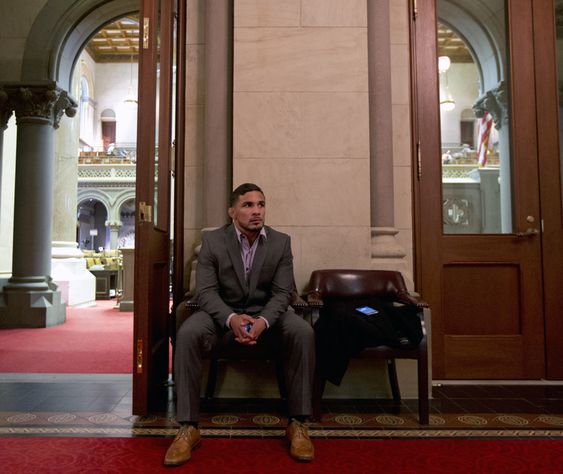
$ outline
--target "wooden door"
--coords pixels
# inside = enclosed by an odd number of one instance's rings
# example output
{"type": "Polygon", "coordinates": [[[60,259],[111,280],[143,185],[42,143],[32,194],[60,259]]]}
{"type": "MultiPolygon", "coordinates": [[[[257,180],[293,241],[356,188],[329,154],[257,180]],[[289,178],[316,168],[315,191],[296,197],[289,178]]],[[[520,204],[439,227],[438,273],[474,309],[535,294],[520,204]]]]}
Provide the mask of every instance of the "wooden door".
{"type": "Polygon", "coordinates": [[[532,0],[489,1],[465,0],[418,0],[416,18],[413,22],[415,99],[414,132],[418,165],[415,182],[417,275],[419,290],[432,308],[433,377],[437,379],[538,379],[546,376],[540,194],[539,189],[537,111],[532,0]],[[444,178],[446,168],[458,159],[462,172],[464,161],[476,158],[460,144],[460,150],[452,153],[443,142],[445,121],[450,120],[439,104],[444,101],[444,83],[452,89],[452,81],[443,81],[438,71],[438,26],[447,31],[452,31],[465,42],[470,55],[477,64],[481,101],[495,118],[498,139],[496,154],[492,148],[486,155],[491,160],[498,158],[498,167],[491,162],[471,171],[471,175],[448,179],[444,178]],[[498,85],[492,86],[490,77],[496,73],[500,79],[498,85]]]}
{"type": "Polygon", "coordinates": [[[543,226],[542,233],[544,300],[546,339],[546,379],[563,379],[563,345],[560,338],[563,333],[563,292],[560,287],[563,280],[563,222],[562,171],[563,156],[560,140],[560,114],[563,110],[561,97],[558,97],[558,79],[563,81],[563,75],[556,73],[563,68],[563,28],[561,28],[563,17],[563,2],[559,0],[534,0],[533,7],[536,80],[536,94],[538,105],[537,125],[540,163],[540,200],[543,226]]]}
{"type": "Polygon", "coordinates": [[[143,0],[140,17],[141,27],[139,57],[139,101],[137,143],[136,232],[135,249],[134,334],[133,394],[133,414],[145,415],[166,396],[165,386],[169,373],[169,349],[170,267],[169,262],[171,250],[170,235],[170,214],[171,164],[174,157],[174,142],[175,128],[173,123],[175,58],[176,24],[176,0],[143,0]]]}

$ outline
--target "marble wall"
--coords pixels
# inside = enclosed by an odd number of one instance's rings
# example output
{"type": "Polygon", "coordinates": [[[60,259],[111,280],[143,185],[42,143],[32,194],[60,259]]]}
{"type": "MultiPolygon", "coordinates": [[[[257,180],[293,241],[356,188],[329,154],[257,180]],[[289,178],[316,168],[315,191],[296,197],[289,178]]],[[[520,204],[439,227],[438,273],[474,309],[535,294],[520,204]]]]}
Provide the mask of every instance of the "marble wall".
{"type": "MultiPolygon", "coordinates": [[[[253,0],[236,0],[235,5],[234,42],[234,95],[233,180],[235,185],[245,181],[254,181],[262,186],[267,195],[269,224],[292,235],[297,285],[303,288],[312,269],[335,267],[370,268],[370,212],[367,11],[365,0],[296,0],[285,2],[253,0]]],[[[392,83],[395,224],[399,231],[398,242],[405,247],[410,267],[412,259],[410,113],[408,10],[406,0],[390,0],[392,83]]]]}
{"type": "Polygon", "coordinates": [[[235,1],[234,38],[234,74],[233,177],[234,185],[247,181],[256,182],[264,189],[267,199],[267,223],[292,235],[297,285],[302,288],[314,268],[366,266],[369,261],[370,229],[369,134],[367,42],[367,5],[365,1],[325,0],[308,0],[284,2],[264,2],[256,0],[235,1]]]}
{"type": "MultiPolygon", "coordinates": [[[[267,223],[291,235],[298,288],[304,288],[312,269],[336,267],[372,268],[370,208],[367,20],[367,0],[235,0],[234,5],[233,181],[235,186],[246,181],[257,182],[267,194],[267,223]]],[[[398,244],[404,248],[406,265],[401,266],[412,272],[412,211],[409,56],[409,24],[407,0],[389,0],[392,94],[394,217],[398,244]]],[[[185,189],[185,257],[189,263],[200,240],[200,229],[205,226],[202,206],[203,186],[205,83],[205,1],[188,0],[187,77],[185,189]]]]}
{"type": "Polygon", "coordinates": [[[203,212],[203,178],[204,140],[205,84],[205,23],[206,5],[205,0],[187,0],[186,76],[186,121],[184,177],[185,194],[184,217],[184,254],[186,262],[185,281],[185,287],[194,286],[194,282],[190,280],[190,266],[195,250],[201,239],[201,230],[204,225],[203,212]]]}

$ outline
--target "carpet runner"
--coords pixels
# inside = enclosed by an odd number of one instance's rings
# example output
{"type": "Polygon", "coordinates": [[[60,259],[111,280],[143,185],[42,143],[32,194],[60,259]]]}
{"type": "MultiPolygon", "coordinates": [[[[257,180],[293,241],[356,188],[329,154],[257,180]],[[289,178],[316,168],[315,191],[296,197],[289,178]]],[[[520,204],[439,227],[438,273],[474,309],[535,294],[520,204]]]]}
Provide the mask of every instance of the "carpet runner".
{"type": "Polygon", "coordinates": [[[60,373],[123,374],[132,372],[133,330],[133,312],[120,312],[114,308],[115,302],[111,300],[97,302],[96,307],[86,308],[67,307],[67,321],[63,324],[46,328],[28,329],[0,329],[0,373],[60,373]]]}
{"type": "Polygon", "coordinates": [[[50,473],[149,473],[165,472],[226,473],[291,473],[295,472],[314,473],[352,473],[356,474],[382,472],[390,474],[397,473],[515,474],[524,473],[544,474],[561,472],[561,460],[563,456],[563,443],[552,440],[359,440],[315,440],[316,460],[308,464],[298,464],[288,457],[285,439],[205,439],[187,464],[179,468],[166,468],[162,466],[162,458],[171,440],[166,438],[20,438],[0,438],[0,465],[3,473],[10,474],[35,472],[50,473]]]}

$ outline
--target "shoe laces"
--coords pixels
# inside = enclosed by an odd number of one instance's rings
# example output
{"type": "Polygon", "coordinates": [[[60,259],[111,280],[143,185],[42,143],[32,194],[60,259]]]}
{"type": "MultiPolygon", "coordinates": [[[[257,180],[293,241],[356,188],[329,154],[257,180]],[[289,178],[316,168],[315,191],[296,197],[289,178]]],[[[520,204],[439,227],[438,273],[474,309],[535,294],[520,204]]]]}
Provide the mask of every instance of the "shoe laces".
{"type": "Polygon", "coordinates": [[[178,439],[182,439],[182,438],[188,441],[188,443],[191,439],[192,427],[190,426],[182,426],[179,431],[178,430],[177,437],[178,439]]]}
{"type": "Polygon", "coordinates": [[[295,432],[295,436],[301,438],[309,440],[308,430],[307,426],[300,422],[296,421],[294,422],[295,432]]]}

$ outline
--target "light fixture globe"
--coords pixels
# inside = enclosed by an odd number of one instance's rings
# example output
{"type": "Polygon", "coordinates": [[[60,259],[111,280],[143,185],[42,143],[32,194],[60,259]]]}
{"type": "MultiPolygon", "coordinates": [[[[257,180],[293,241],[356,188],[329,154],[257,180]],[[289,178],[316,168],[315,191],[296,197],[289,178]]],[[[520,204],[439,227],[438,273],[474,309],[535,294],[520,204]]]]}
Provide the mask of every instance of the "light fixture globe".
{"type": "Polygon", "coordinates": [[[449,57],[447,56],[439,56],[438,59],[438,69],[440,74],[445,72],[449,69],[451,65],[451,61],[449,57]]]}

